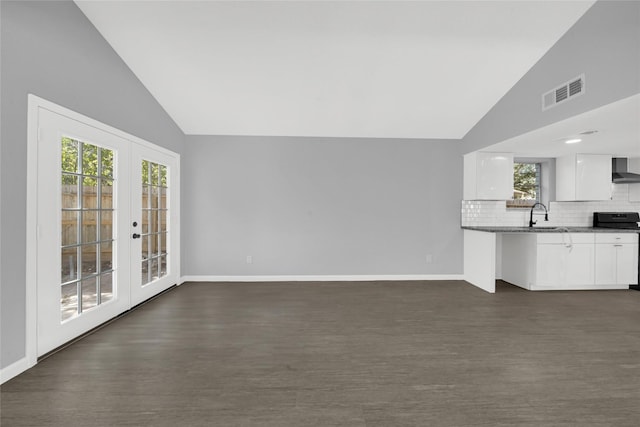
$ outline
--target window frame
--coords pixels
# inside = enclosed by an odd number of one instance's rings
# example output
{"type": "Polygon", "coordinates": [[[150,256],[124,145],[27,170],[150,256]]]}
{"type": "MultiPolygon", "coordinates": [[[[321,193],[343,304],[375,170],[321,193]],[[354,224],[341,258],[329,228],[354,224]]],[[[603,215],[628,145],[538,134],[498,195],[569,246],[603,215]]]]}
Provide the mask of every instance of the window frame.
{"type": "Polygon", "coordinates": [[[521,204],[512,203],[515,199],[506,200],[506,208],[510,210],[513,209],[529,209],[537,202],[542,203],[548,207],[550,201],[555,199],[555,158],[536,158],[516,157],[513,164],[536,164],[536,200],[531,199],[531,203],[521,204]]]}

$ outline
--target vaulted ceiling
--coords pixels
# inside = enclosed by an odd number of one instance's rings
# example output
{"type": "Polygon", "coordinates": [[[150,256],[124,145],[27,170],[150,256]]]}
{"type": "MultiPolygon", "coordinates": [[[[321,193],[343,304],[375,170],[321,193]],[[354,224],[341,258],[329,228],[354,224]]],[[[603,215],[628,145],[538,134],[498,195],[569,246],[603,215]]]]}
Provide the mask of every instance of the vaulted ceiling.
{"type": "Polygon", "coordinates": [[[76,1],[81,10],[186,134],[431,138],[462,138],[506,92],[515,84],[592,5],[591,1],[194,1],[76,1]]]}

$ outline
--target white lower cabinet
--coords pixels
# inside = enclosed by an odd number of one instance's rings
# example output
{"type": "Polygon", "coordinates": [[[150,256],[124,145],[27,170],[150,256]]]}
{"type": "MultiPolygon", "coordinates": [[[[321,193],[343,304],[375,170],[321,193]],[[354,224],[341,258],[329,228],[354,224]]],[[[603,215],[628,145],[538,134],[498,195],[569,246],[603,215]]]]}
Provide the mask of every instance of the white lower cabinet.
{"type": "Polygon", "coordinates": [[[565,244],[552,244],[546,243],[537,245],[538,261],[536,267],[537,278],[535,285],[539,287],[550,287],[560,289],[594,284],[594,269],[592,268],[594,261],[594,247],[593,243],[576,243],[564,245],[565,244]]]}
{"type": "Polygon", "coordinates": [[[596,285],[623,285],[638,284],[637,267],[638,269],[638,235],[618,233],[620,234],[607,233],[605,234],[596,234],[596,240],[595,251],[596,255],[595,274],[595,281],[596,285]]]}
{"type": "Polygon", "coordinates": [[[637,284],[638,252],[638,234],[628,233],[515,233],[502,235],[502,279],[510,283],[531,290],[607,289],[626,289],[631,284],[637,284]]]}
{"type": "Polygon", "coordinates": [[[535,279],[532,284],[532,289],[582,289],[594,286],[594,271],[593,267],[595,258],[594,233],[548,233],[546,234],[536,234],[536,251],[537,255],[535,279]]]}

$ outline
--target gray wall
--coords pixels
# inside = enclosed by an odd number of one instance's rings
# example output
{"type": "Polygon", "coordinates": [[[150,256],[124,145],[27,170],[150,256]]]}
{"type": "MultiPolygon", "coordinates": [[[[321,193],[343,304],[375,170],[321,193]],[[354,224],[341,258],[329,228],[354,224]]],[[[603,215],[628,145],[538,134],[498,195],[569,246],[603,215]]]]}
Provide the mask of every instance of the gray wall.
{"type": "Polygon", "coordinates": [[[462,162],[459,140],[396,140],[374,139],[187,136],[182,163],[183,180],[190,186],[183,194],[182,228],[183,238],[183,275],[357,275],[380,274],[462,274],[462,235],[459,224],[462,177],[462,162]],[[246,264],[246,255],[253,256],[253,264],[246,264]],[[432,254],[433,263],[426,263],[426,254],[432,254]]]}
{"type": "Polygon", "coordinates": [[[471,152],[507,139],[636,94],[640,92],[640,1],[597,1],[581,18],[482,119],[463,139],[464,152],[471,152]],[[541,108],[541,95],[574,77],[585,73],[586,90],[584,95],[543,112],[541,108]]]}
{"type": "Polygon", "coordinates": [[[1,222],[2,236],[0,252],[2,267],[0,275],[1,311],[0,366],[5,367],[23,357],[25,344],[25,270],[27,130],[27,94],[32,93],[132,134],[178,152],[182,151],[184,135],[75,5],[72,1],[56,2],[1,1],[1,10],[1,134],[1,185],[2,203],[1,222]]]}

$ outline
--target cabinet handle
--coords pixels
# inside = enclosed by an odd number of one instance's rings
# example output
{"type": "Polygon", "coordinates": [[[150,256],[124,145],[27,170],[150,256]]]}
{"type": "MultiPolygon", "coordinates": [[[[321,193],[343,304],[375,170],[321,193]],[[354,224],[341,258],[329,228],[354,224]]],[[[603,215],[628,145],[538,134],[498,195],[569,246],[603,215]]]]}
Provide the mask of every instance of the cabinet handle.
{"type": "Polygon", "coordinates": [[[617,247],[621,247],[624,245],[620,244],[615,244],[612,246],[617,247]]]}

